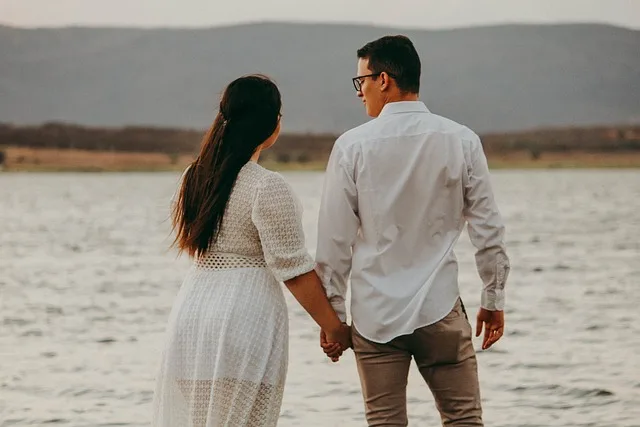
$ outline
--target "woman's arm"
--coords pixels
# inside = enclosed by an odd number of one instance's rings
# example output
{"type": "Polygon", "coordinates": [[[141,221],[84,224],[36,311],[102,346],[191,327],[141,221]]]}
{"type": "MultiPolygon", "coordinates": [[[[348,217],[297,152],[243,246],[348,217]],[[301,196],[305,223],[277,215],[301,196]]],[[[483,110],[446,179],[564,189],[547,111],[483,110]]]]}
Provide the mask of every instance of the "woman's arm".
{"type": "Polygon", "coordinates": [[[342,323],[329,301],[326,295],[325,290],[320,280],[315,271],[311,271],[298,276],[284,282],[287,287],[296,299],[326,334],[326,338],[329,343],[337,343],[341,345],[340,353],[351,346],[350,328],[346,324],[342,323]]]}

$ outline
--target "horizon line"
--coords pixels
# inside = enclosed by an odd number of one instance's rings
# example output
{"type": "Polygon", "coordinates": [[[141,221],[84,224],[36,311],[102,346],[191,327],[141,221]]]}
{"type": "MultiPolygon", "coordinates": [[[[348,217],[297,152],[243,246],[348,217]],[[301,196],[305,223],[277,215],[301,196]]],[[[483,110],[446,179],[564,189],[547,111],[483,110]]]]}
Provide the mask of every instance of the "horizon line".
{"type": "Polygon", "coordinates": [[[640,26],[636,28],[620,24],[592,21],[584,21],[580,22],[574,21],[537,22],[509,21],[467,25],[438,27],[430,26],[423,27],[395,25],[372,22],[371,23],[356,21],[323,21],[301,20],[274,20],[270,19],[254,20],[243,20],[234,22],[206,25],[186,25],[182,24],[154,25],[110,24],[70,23],[59,25],[18,25],[0,20],[0,26],[16,29],[30,30],[83,29],[122,29],[145,30],[197,30],[220,29],[245,26],[272,24],[278,25],[340,26],[369,27],[394,30],[417,31],[449,31],[505,27],[541,27],[564,26],[599,26],[616,28],[634,31],[640,31],[640,26]]]}

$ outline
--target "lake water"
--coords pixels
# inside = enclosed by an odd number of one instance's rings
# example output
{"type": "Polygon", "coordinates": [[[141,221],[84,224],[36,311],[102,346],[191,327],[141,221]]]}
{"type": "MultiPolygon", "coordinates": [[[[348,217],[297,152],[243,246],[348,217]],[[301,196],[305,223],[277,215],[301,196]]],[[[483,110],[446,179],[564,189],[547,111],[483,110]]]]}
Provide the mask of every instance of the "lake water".
{"type": "MultiPolygon", "coordinates": [[[[178,174],[0,174],[0,426],[46,425],[85,426],[148,426],[155,372],[167,316],[189,261],[169,250],[168,202],[178,180],[178,174]]],[[[497,197],[508,227],[507,242],[512,264],[507,297],[506,336],[492,349],[478,354],[486,426],[584,426],[623,427],[640,426],[640,171],[495,171],[493,176],[497,197]]],[[[316,326],[288,294],[291,327],[290,364],[280,426],[365,426],[362,400],[353,354],[349,353],[337,364],[330,364],[318,347],[316,326]]],[[[286,177],[303,200],[309,250],[315,249],[315,225],[322,183],[321,173],[287,173],[286,177]]],[[[412,366],[408,394],[410,425],[440,425],[429,390],[412,366]]],[[[477,312],[481,287],[466,232],[458,245],[461,292],[470,313],[477,312]]]]}

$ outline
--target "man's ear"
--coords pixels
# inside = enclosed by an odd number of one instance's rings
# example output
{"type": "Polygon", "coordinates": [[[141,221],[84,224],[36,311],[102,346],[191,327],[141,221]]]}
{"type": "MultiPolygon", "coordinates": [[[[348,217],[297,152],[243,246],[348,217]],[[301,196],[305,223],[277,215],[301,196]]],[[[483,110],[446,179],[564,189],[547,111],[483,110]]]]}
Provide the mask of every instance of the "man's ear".
{"type": "Polygon", "coordinates": [[[390,84],[391,85],[390,77],[386,72],[382,72],[379,77],[381,80],[380,91],[384,92],[391,88],[390,84]]]}

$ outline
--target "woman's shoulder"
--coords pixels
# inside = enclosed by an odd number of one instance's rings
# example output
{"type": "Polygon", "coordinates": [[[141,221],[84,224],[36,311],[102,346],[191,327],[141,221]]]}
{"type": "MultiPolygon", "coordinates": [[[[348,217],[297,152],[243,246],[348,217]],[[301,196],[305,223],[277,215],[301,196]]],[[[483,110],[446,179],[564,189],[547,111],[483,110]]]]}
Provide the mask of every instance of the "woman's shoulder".
{"type": "Polygon", "coordinates": [[[274,190],[290,191],[290,187],[288,183],[280,173],[267,169],[260,165],[254,162],[251,162],[247,167],[252,175],[258,179],[256,179],[258,190],[274,190]]]}
{"type": "Polygon", "coordinates": [[[255,163],[249,167],[252,168],[250,173],[254,174],[254,180],[255,184],[254,189],[254,202],[262,205],[275,206],[284,209],[291,204],[298,206],[300,202],[293,188],[280,173],[269,170],[255,163]]]}

